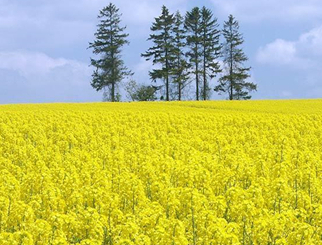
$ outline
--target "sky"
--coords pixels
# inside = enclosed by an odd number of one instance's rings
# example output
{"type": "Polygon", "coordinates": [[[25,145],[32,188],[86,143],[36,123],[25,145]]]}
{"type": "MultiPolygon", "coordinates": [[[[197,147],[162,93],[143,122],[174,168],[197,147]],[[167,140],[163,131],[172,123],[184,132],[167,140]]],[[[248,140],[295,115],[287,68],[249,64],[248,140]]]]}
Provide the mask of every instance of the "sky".
{"type": "MultiPolygon", "coordinates": [[[[130,45],[123,48],[123,57],[126,65],[135,73],[133,78],[139,83],[150,84],[148,73],[153,65],[140,57],[152,44],[146,41],[150,33],[150,27],[155,17],[160,15],[162,5],[166,5],[172,12],[179,11],[183,14],[195,6],[206,6],[212,10],[221,27],[229,14],[233,14],[239,22],[244,39],[243,49],[250,60],[245,64],[252,67],[250,80],[258,84],[258,91],[252,94],[254,99],[277,99],[318,98],[322,96],[322,0],[198,0],[116,0],[112,2],[120,9],[122,15],[122,25],[127,26],[130,45]]],[[[90,85],[93,68],[89,66],[92,54],[87,44],[94,40],[99,10],[108,5],[110,1],[102,0],[0,0],[0,104],[16,103],[81,102],[102,101],[102,93],[94,90],[90,85]]],[[[213,94],[212,99],[226,99],[227,96],[213,94]]],[[[216,86],[215,79],[210,86],[216,86]]],[[[125,101],[126,96],[122,94],[125,101]]]]}

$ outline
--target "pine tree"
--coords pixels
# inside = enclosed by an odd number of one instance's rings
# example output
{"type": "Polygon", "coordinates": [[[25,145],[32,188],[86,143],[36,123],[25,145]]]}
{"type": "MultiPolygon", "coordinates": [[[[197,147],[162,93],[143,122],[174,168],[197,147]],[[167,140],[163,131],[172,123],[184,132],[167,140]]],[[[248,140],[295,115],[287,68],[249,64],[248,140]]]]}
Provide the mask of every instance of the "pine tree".
{"type": "Polygon", "coordinates": [[[209,99],[209,94],[210,90],[209,85],[209,81],[215,77],[217,73],[221,72],[220,65],[217,59],[221,56],[220,34],[220,30],[218,30],[219,25],[216,18],[214,18],[212,12],[204,6],[201,10],[201,36],[202,44],[201,42],[202,48],[202,65],[203,69],[202,73],[203,79],[203,84],[202,93],[203,100],[209,99]]]}
{"type": "Polygon", "coordinates": [[[119,9],[113,4],[111,3],[101,10],[98,16],[99,22],[97,31],[95,34],[96,38],[94,42],[89,43],[89,48],[92,48],[94,54],[100,56],[99,58],[95,59],[91,58],[91,65],[97,69],[93,72],[91,85],[98,91],[107,89],[108,100],[113,102],[117,100],[116,95],[116,90],[118,83],[122,81],[126,77],[132,74],[124,65],[121,55],[122,47],[126,44],[130,44],[127,40],[128,34],[124,33],[125,27],[120,27],[121,18],[121,14],[119,14],[119,9]]]}
{"type": "Polygon", "coordinates": [[[243,63],[248,60],[242,49],[240,47],[244,41],[242,36],[239,32],[239,24],[231,14],[228,20],[224,24],[223,35],[225,39],[223,46],[224,65],[227,72],[228,73],[219,79],[219,85],[215,87],[215,91],[222,93],[228,93],[229,99],[231,100],[250,99],[249,91],[256,91],[257,85],[250,82],[246,82],[246,79],[250,77],[249,72],[251,68],[249,67],[244,68],[243,63]]]}
{"type": "Polygon", "coordinates": [[[172,69],[172,73],[174,78],[172,83],[176,84],[177,90],[178,100],[180,101],[182,98],[182,93],[184,88],[188,83],[189,78],[188,69],[188,64],[185,58],[185,56],[184,49],[186,45],[185,41],[186,37],[185,35],[185,31],[183,27],[183,18],[180,13],[181,12],[177,12],[175,16],[174,29],[173,27],[174,39],[174,51],[175,59],[173,63],[172,69]]]}
{"type": "Polygon", "coordinates": [[[162,65],[160,69],[154,69],[149,73],[152,80],[155,81],[158,79],[162,79],[165,83],[166,91],[166,100],[169,101],[170,99],[170,88],[171,68],[174,58],[173,34],[174,22],[174,18],[173,14],[170,14],[168,9],[164,6],[162,6],[162,12],[161,16],[157,17],[152,25],[151,30],[153,32],[148,39],[154,43],[153,47],[149,48],[147,52],[140,55],[146,58],[146,60],[152,59],[153,65],[158,64],[162,65]]]}
{"type": "Polygon", "coordinates": [[[185,20],[185,27],[187,35],[187,44],[189,48],[189,50],[186,55],[189,57],[189,61],[191,65],[193,68],[192,72],[195,76],[196,88],[196,100],[199,100],[199,93],[200,75],[203,73],[201,65],[202,61],[202,47],[201,42],[202,44],[201,35],[201,17],[200,10],[197,6],[191,10],[191,11],[186,13],[185,20]]]}

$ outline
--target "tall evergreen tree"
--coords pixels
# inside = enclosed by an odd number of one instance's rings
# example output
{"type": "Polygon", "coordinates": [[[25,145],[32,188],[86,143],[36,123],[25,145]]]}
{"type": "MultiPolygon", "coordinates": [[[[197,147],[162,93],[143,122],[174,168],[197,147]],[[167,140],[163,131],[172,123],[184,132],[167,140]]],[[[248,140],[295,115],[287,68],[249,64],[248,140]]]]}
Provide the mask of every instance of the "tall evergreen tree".
{"type": "Polygon", "coordinates": [[[216,18],[214,18],[211,10],[204,7],[201,10],[201,41],[202,51],[202,64],[203,72],[202,70],[203,82],[203,86],[201,95],[202,95],[203,100],[209,99],[209,94],[210,90],[209,85],[209,81],[215,77],[217,73],[221,72],[220,65],[217,59],[221,56],[220,34],[220,30],[218,29],[219,25],[216,18]]]}
{"type": "Polygon", "coordinates": [[[201,26],[201,19],[200,8],[196,7],[186,13],[185,19],[185,23],[184,25],[186,30],[187,36],[187,44],[189,48],[189,52],[188,50],[187,55],[189,57],[189,61],[191,65],[193,68],[192,72],[195,76],[196,86],[196,100],[199,100],[199,96],[200,94],[199,90],[200,80],[200,75],[203,73],[201,65],[202,61],[202,42],[201,31],[202,33],[201,26]]]}
{"type": "Polygon", "coordinates": [[[96,59],[91,58],[91,65],[97,69],[93,72],[91,85],[98,91],[107,89],[108,99],[113,102],[116,101],[116,89],[119,82],[127,76],[133,74],[124,65],[121,55],[122,47],[126,44],[130,44],[127,40],[128,34],[124,33],[125,27],[120,27],[121,18],[121,14],[119,14],[119,9],[113,4],[111,3],[101,10],[98,16],[99,22],[97,31],[95,34],[96,41],[89,43],[89,48],[92,48],[94,54],[100,57],[96,59]]]}
{"type": "Polygon", "coordinates": [[[175,59],[173,63],[172,69],[172,73],[174,78],[173,83],[176,85],[177,89],[178,100],[180,101],[182,99],[182,95],[184,87],[188,84],[189,80],[188,68],[188,64],[185,58],[185,53],[184,49],[186,45],[185,39],[186,41],[185,31],[183,27],[183,18],[180,13],[179,11],[178,11],[175,16],[174,29],[173,27],[174,39],[174,51],[175,59]]]}
{"type": "Polygon", "coordinates": [[[164,6],[162,6],[162,11],[161,16],[157,17],[152,25],[151,30],[153,32],[148,39],[154,43],[153,47],[149,48],[147,52],[140,55],[146,58],[146,60],[152,59],[153,65],[158,64],[162,65],[160,69],[154,69],[150,72],[150,76],[153,81],[160,79],[164,80],[166,89],[166,100],[169,101],[170,89],[171,67],[174,60],[173,32],[174,24],[175,19],[173,14],[170,14],[168,9],[164,6]]]}
{"type": "Polygon", "coordinates": [[[227,73],[219,79],[219,85],[215,86],[215,91],[222,93],[228,93],[229,99],[231,100],[250,99],[249,91],[256,91],[257,85],[251,82],[247,82],[246,79],[250,77],[249,72],[251,68],[249,67],[244,67],[243,63],[248,60],[242,49],[239,46],[243,44],[244,40],[242,36],[239,32],[239,24],[231,14],[228,20],[224,24],[223,35],[225,39],[223,46],[224,65],[227,73]]]}

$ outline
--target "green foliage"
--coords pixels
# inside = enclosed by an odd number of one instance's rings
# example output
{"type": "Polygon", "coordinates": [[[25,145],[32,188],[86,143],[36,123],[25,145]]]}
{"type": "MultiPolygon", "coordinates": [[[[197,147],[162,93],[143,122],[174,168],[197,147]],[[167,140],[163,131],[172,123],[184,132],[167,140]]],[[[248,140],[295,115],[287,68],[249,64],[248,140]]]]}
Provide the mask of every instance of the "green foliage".
{"type": "Polygon", "coordinates": [[[186,13],[185,20],[185,24],[184,24],[187,35],[187,45],[189,49],[187,53],[185,54],[188,56],[190,64],[192,65],[193,69],[191,73],[195,75],[196,87],[196,100],[199,100],[199,91],[200,75],[203,73],[201,65],[202,59],[202,40],[201,33],[202,35],[201,24],[201,19],[200,8],[196,7],[186,13]]]}
{"type": "Polygon", "coordinates": [[[219,25],[216,18],[214,18],[211,10],[204,7],[201,10],[201,29],[202,61],[202,65],[203,69],[202,73],[203,77],[203,86],[201,95],[204,101],[205,100],[209,99],[209,94],[210,90],[209,81],[215,77],[217,73],[221,72],[220,65],[218,59],[221,55],[220,34],[220,30],[218,29],[219,25]]]}
{"type": "Polygon", "coordinates": [[[134,97],[136,101],[155,101],[157,99],[156,94],[157,88],[156,86],[148,85],[140,85],[137,90],[134,97]]]}
{"type": "Polygon", "coordinates": [[[187,34],[187,42],[189,49],[187,53],[190,64],[193,68],[191,73],[194,74],[196,82],[196,100],[199,100],[200,96],[204,101],[209,98],[210,89],[209,82],[215,77],[217,73],[221,72],[220,66],[218,60],[220,56],[221,47],[220,42],[220,30],[218,30],[219,25],[218,25],[216,17],[215,19],[211,10],[204,7],[202,9],[195,7],[189,12],[187,12],[185,19],[185,27],[187,34]],[[203,85],[200,89],[200,82],[203,81],[203,85]]]}
{"type": "Polygon", "coordinates": [[[177,87],[176,92],[177,97],[179,101],[182,99],[182,93],[184,88],[189,82],[189,74],[188,69],[189,65],[185,57],[185,53],[184,49],[186,46],[186,39],[185,30],[183,27],[183,18],[179,12],[180,11],[177,11],[175,16],[174,29],[173,27],[174,41],[174,54],[175,58],[172,67],[173,82],[176,86],[177,87]]]}
{"type": "Polygon", "coordinates": [[[165,82],[166,92],[166,100],[169,101],[170,86],[171,66],[174,60],[174,52],[175,48],[173,42],[173,31],[175,19],[173,14],[170,14],[168,9],[164,6],[162,6],[162,12],[160,17],[155,18],[155,22],[152,24],[151,31],[153,32],[148,39],[153,42],[154,46],[149,48],[147,52],[141,55],[141,56],[146,58],[147,61],[152,59],[153,65],[157,64],[161,65],[161,69],[154,69],[149,73],[152,80],[155,81],[159,78],[165,82]]]}
{"type": "Polygon", "coordinates": [[[157,90],[161,89],[160,88],[156,86],[146,85],[138,85],[134,80],[130,80],[128,84],[126,85],[125,89],[128,94],[129,98],[133,101],[153,101],[157,99],[156,94],[157,90]]]}
{"type": "Polygon", "coordinates": [[[249,91],[256,91],[257,85],[251,82],[246,81],[250,76],[248,72],[250,71],[251,67],[244,67],[243,63],[248,60],[242,49],[240,47],[244,41],[242,36],[239,32],[239,24],[231,14],[228,20],[224,24],[223,34],[225,41],[223,45],[223,53],[226,75],[222,76],[219,80],[219,85],[216,86],[214,90],[220,93],[228,93],[229,99],[231,100],[250,99],[249,91]]]}
{"type": "Polygon", "coordinates": [[[98,91],[103,90],[110,95],[103,96],[112,102],[117,101],[116,92],[116,87],[121,80],[132,73],[124,65],[121,55],[122,47],[126,44],[130,44],[127,40],[128,34],[124,33],[125,27],[120,27],[121,17],[119,10],[112,2],[101,10],[98,16],[99,22],[97,32],[94,34],[96,39],[93,42],[89,43],[89,48],[93,48],[93,53],[99,57],[95,59],[91,57],[91,65],[97,69],[93,72],[91,85],[98,91]]]}
{"type": "MultiPolygon", "coordinates": [[[[239,24],[231,14],[225,24],[222,33],[225,40],[223,44],[220,43],[220,34],[219,25],[211,10],[205,7],[195,7],[183,17],[178,10],[175,14],[171,14],[166,6],[162,6],[162,11],[160,16],[156,18],[151,27],[151,33],[148,39],[154,45],[140,55],[158,67],[149,71],[150,79],[155,82],[160,79],[164,84],[163,86],[139,86],[132,80],[125,86],[130,100],[156,100],[155,93],[162,87],[160,100],[181,100],[184,95],[183,92],[186,86],[191,82],[191,78],[195,78],[195,94],[196,100],[201,99],[205,100],[210,99],[211,83],[218,73],[224,71],[224,75],[220,78],[214,90],[220,94],[227,93],[230,100],[251,99],[249,93],[257,90],[257,85],[248,81],[250,68],[243,65],[248,60],[241,47],[244,41],[242,36],[239,32],[239,24]],[[223,68],[218,60],[223,57],[223,68]]],[[[95,41],[89,44],[97,58],[91,58],[91,65],[97,69],[93,72],[91,85],[98,91],[103,90],[105,101],[120,101],[121,96],[118,92],[118,85],[125,78],[133,74],[124,64],[121,55],[122,47],[129,43],[127,39],[128,35],[124,32],[127,27],[120,27],[121,15],[115,5],[111,3],[100,11],[98,28],[95,34],[95,41]]]]}

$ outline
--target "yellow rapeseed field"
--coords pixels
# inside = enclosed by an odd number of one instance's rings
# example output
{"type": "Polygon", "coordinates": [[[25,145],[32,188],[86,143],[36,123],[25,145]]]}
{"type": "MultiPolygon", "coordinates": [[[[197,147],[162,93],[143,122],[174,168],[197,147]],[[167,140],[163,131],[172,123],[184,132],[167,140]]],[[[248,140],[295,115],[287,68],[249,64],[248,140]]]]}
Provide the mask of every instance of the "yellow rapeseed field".
{"type": "Polygon", "coordinates": [[[322,244],[322,100],[293,100],[289,101],[199,102],[179,102],[60,104],[10,105],[0,106],[0,244],[16,245],[81,244],[105,245],[124,244],[158,245],[277,244],[322,244]]]}

